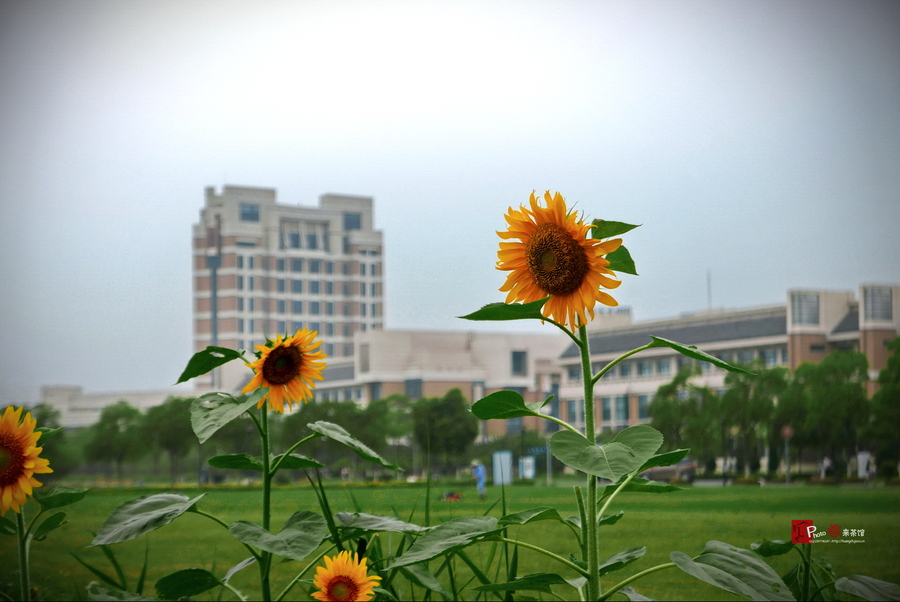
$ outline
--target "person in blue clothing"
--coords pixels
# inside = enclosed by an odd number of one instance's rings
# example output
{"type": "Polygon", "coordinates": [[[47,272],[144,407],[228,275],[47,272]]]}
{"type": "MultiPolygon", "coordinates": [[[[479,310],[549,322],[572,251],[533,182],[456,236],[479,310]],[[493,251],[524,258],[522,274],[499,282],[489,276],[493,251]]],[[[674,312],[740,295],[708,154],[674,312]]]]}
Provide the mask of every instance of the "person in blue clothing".
{"type": "Polygon", "coordinates": [[[484,466],[480,461],[476,460],[472,462],[473,472],[473,477],[476,481],[477,490],[482,500],[485,499],[486,470],[484,466]]]}

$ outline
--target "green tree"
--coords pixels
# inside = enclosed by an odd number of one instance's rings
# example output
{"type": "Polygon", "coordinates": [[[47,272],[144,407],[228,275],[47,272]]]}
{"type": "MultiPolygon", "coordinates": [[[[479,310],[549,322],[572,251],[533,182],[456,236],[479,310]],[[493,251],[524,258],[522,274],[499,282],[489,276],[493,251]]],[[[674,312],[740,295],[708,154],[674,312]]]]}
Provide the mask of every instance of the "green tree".
{"type": "Polygon", "coordinates": [[[449,472],[465,453],[476,438],[479,431],[478,419],[469,411],[469,404],[459,388],[453,388],[447,392],[443,398],[422,398],[413,404],[414,437],[422,450],[430,449],[432,456],[439,454],[443,456],[445,470],[449,472]]]}
{"type": "Polygon", "coordinates": [[[888,342],[888,348],[892,353],[888,358],[886,367],[880,371],[878,379],[879,388],[871,398],[871,418],[865,431],[867,438],[874,442],[880,455],[895,460],[900,467],[900,336],[888,342]]]}
{"type": "Polygon", "coordinates": [[[688,381],[692,377],[700,374],[698,367],[692,363],[687,363],[679,369],[670,382],[660,386],[648,408],[651,419],[650,425],[661,432],[664,437],[664,444],[669,451],[684,447],[684,431],[691,414],[695,409],[692,405],[687,403],[690,393],[688,381]]]}
{"type": "Polygon", "coordinates": [[[118,480],[122,480],[122,465],[125,460],[135,459],[141,456],[147,449],[140,437],[142,416],[140,410],[132,406],[126,400],[121,400],[102,409],[99,421],[91,427],[92,435],[85,451],[88,460],[97,461],[111,461],[115,463],[118,480]]]}
{"type": "MultiPolygon", "coordinates": [[[[341,426],[353,436],[368,444],[364,430],[361,408],[354,401],[347,400],[343,401],[333,401],[311,402],[304,404],[292,413],[283,418],[279,442],[284,450],[313,432],[305,425],[319,421],[330,422],[341,426]]],[[[339,471],[342,467],[356,465],[356,455],[345,446],[329,438],[321,437],[304,444],[297,453],[313,457],[327,466],[330,470],[339,471]]]]}
{"type": "MultiPolygon", "coordinates": [[[[70,439],[65,430],[58,433],[46,443],[43,437],[38,441],[38,445],[45,449],[40,455],[50,461],[50,467],[55,471],[44,478],[58,478],[77,468],[81,462],[81,455],[77,449],[73,449],[70,439]]],[[[61,413],[56,408],[49,404],[42,403],[36,405],[31,411],[33,417],[37,422],[37,427],[57,428],[61,426],[61,413]]]]}
{"type": "Polygon", "coordinates": [[[729,372],[725,377],[726,393],[722,396],[721,409],[721,418],[726,425],[736,430],[737,456],[746,476],[750,474],[752,466],[758,457],[759,441],[763,428],[767,426],[772,417],[776,398],[785,390],[788,380],[788,371],[781,367],[766,368],[760,360],[746,367],[755,374],[729,372]]]}
{"type": "Polygon", "coordinates": [[[143,440],[152,444],[167,453],[169,457],[171,481],[174,483],[180,467],[179,463],[197,443],[197,439],[192,429],[190,419],[190,410],[193,398],[171,396],[160,405],[149,408],[144,417],[142,424],[143,440]]]}
{"type": "Polygon", "coordinates": [[[813,364],[805,363],[798,366],[790,378],[786,388],[779,397],[772,421],[773,430],[777,431],[776,436],[780,437],[781,429],[785,426],[790,426],[794,433],[788,442],[796,451],[795,457],[799,466],[804,449],[814,444],[815,438],[806,427],[807,418],[811,404],[808,391],[808,383],[815,368],[813,364]]]}

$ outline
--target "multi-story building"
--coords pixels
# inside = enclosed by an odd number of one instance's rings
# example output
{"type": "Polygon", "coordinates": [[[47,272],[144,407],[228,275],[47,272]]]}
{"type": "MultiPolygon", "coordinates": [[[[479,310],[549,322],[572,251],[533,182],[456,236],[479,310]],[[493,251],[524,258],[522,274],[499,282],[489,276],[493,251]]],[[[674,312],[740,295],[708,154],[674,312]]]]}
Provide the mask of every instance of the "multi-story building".
{"type": "MultiPolygon", "coordinates": [[[[275,189],[225,186],[218,195],[213,187],[207,188],[199,222],[193,226],[194,351],[213,345],[251,350],[268,338],[306,328],[318,331],[326,354],[334,360],[353,356],[353,337],[356,332],[382,329],[384,317],[384,270],[382,233],[373,227],[373,198],[330,194],[320,195],[318,207],[277,204],[275,189]]],[[[232,362],[195,381],[198,390],[231,390],[239,389],[250,375],[241,362],[232,362]]]]}

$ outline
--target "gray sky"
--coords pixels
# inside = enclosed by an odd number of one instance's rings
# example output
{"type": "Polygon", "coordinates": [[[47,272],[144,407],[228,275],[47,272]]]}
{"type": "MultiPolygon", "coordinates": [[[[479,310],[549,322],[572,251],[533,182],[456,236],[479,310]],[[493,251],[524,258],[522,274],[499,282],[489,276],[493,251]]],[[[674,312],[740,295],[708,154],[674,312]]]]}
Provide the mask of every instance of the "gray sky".
{"type": "MultiPolygon", "coordinates": [[[[204,186],[226,184],[275,187],[281,203],[311,205],[325,191],[375,196],[376,226],[386,233],[386,327],[456,329],[491,327],[453,318],[504,298],[494,265],[505,209],[526,202],[531,190],[557,190],[589,216],[644,224],[625,238],[642,276],[627,277],[614,295],[642,321],[706,308],[706,270],[712,272],[713,306],[735,308],[784,302],[788,287],[855,289],[863,282],[900,283],[900,3],[894,2],[816,2],[281,2],[9,2],[0,4],[0,270],[0,404],[36,401],[41,384],[77,384],[89,391],[159,388],[174,382],[191,353],[190,231],[202,204],[204,186]]],[[[542,330],[539,324],[517,323],[496,328],[542,330]]]]}

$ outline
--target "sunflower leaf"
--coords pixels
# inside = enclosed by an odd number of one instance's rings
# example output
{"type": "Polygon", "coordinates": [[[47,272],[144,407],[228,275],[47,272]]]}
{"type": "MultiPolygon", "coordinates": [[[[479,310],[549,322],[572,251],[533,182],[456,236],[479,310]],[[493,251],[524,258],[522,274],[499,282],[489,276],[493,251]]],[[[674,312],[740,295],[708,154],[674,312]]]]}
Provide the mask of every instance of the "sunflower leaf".
{"type": "Polygon", "coordinates": [[[215,346],[209,346],[203,350],[196,353],[191,358],[176,384],[178,384],[207,373],[215,368],[225,364],[236,359],[244,359],[242,355],[239,351],[228,348],[215,346]]]}
{"type": "Polygon", "coordinates": [[[217,431],[228,423],[256,405],[261,398],[269,391],[265,388],[260,388],[249,394],[245,394],[234,397],[225,393],[217,392],[206,394],[194,400],[191,407],[191,425],[200,443],[204,443],[217,431]]]}
{"type": "Polygon", "coordinates": [[[64,486],[58,486],[46,492],[39,490],[34,490],[34,498],[41,506],[43,510],[61,507],[75,503],[84,498],[89,489],[64,486]]]}
{"type": "Polygon", "coordinates": [[[755,600],[795,600],[790,589],[772,568],[752,552],[718,541],[708,541],[702,553],[693,559],[686,554],[676,551],[670,553],[670,559],[676,567],[700,580],[746,599],[755,600]]]}
{"type": "Polygon", "coordinates": [[[592,221],[591,234],[591,238],[600,240],[609,238],[626,233],[640,226],[641,225],[634,225],[621,222],[598,219],[592,221]]]}
{"type": "Polygon", "coordinates": [[[898,585],[862,575],[850,575],[852,576],[842,577],[835,582],[835,588],[839,591],[846,593],[868,600],[900,600],[900,588],[898,585]]]}
{"type": "Polygon", "coordinates": [[[214,575],[202,568],[187,568],[168,575],[157,581],[154,586],[158,597],[163,600],[177,600],[189,597],[209,590],[223,584],[214,575]]]}
{"type": "Polygon", "coordinates": [[[507,419],[528,416],[538,416],[543,417],[539,410],[543,403],[525,404],[523,397],[517,391],[501,390],[490,394],[472,404],[470,411],[481,420],[496,419],[507,419]]]}
{"type": "Polygon", "coordinates": [[[146,601],[157,602],[157,598],[150,597],[122,590],[117,587],[111,588],[100,587],[100,584],[95,581],[88,584],[87,591],[88,599],[96,601],[146,601]]]}
{"type": "Polygon", "coordinates": [[[572,585],[566,580],[557,574],[549,573],[536,573],[524,576],[505,583],[501,583],[487,584],[471,588],[476,591],[486,592],[507,591],[536,591],[552,594],[551,585],[572,585]]]}
{"type": "Polygon", "coordinates": [[[690,358],[711,363],[716,366],[732,372],[736,372],[753,375],[754,373],[739,367],[730,364],[718,358],[708,354],[700,350],[695,346],[682,344],[662,338],[650,335],[653,340],[649,347],[669,347],[690,358]]]}
{"type": "Polygon", "coordinates": [[[344,429],[338,425],[323,421],[318,421],[314,423],[307,424],[307,427],[319,434],[330,438],[343,444],[351,449],[361,457],[372,462],[379,464],[390,470],[403,471],[399,466],[389,463],[374,451],[351,435],[344,429]]]}
{"type": "Polygon", "coordinates": [[[4,517],[0,517],[0,534],[5,535],[16,536],[18,532],[16,524],[4,517]]]}
{"type": "Polygon", "coordinates": [[[230,455],[222,455],[209,458],[208,463],[212,466],[218,468],[240,470],[252,470],[262,472],[263,468],[261,460],[246,454],[234,454],[230,455]]]}
{"type": "Polygon", "coordinates": [[[325,519],[320,515],[307,511],[296,512],[289,517],[278,534],[273,534],[258,525],[248,521],[238,521],[229,526],[229,532],[237,539],[243,543],[253,546],[261,550],[294,560],[302,560],[316,549],[328,535],[328,528],[325,519]]]}
{"type": "MultiPolygon", "coordinates": [[[[290,470],[300,470],[310,468],[323,468],[325,465],[311,458],[297,454],[290,454],[282,460],[279,466],[279,470],[285,469],[290,470]]],[[[270,465],[274,466],[282,457],[282,455],[278,455],[272,459],[270,465]]]]}
{"type": "Polygon", "coordinates": [[[664,440],[662,434],[651,427],[644,425],[638,425],[621,430],[613,440],[602,446],[591,444],[583,435],[567,430],[556,432],[551,439],[551,453],[558,459],[567,465],[577,470],[614,481],[638,469],[653,456],[664,440]]]}
{"type": "Polygon", "coordinates": [[[129,541],[165,525],[184,513],[192,510],[195,504],[206,494],[202,494],[192,499],[180,494],[163,493],[138,497],[118,507],[106,520],[90,545],[95,546],[129,541]]]}
{"type": "Polygon", "coordinates": [[[494,303],[486,305],[474,312],[465,316],[461,316],[458,318],[476,321],[500,321],[526,319],[535,319],[546,320],[547,318],[541,314],[541,309],[549,297],[525,304],[513,303],[509,304],[503,303],[494,303]]]}
{"type": "Polygon", "coordinates": [[[599,564],[599,572],[600,576],[617,571],[643,556],[646,552],[646,547],[633,547],[610,556],[599,564]]]}
{"type": "Polygon", "coordinates": [[[467,516],[453,519],[440,525],[417,539],[407,551],[390,565],[389,569],[418,564],[457,550],[500,533],[497,518],[488,516],[467,516]]]}
{"type": "Polygon", "coordinates": [[[618,272],[634,275],[638,275],[634,262],[629,252],[625,246],[621,246],[604,257],[610,264],[605,268],[618,272]]]}
{"type": "Polygon", "coordinates": [[[52,427],[39,427],[34,430],[41,433],[41,446],[48,440],[52,437],[59,433],[63,431],[67,427],[50,428],[52,427]]]}
{"type": "Polygon", "coordinates": [[[57,512],[52,515],[43,521],[39,527],[34,532],[33,538],[38,541],[43,541],[49,532],[67,523],[65,512],[57,512]]]}

